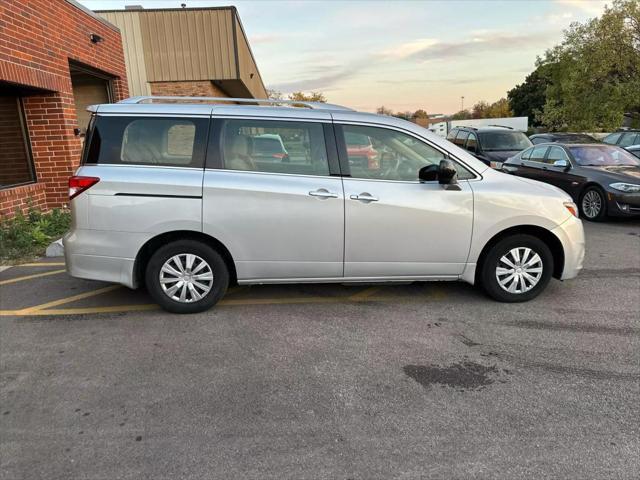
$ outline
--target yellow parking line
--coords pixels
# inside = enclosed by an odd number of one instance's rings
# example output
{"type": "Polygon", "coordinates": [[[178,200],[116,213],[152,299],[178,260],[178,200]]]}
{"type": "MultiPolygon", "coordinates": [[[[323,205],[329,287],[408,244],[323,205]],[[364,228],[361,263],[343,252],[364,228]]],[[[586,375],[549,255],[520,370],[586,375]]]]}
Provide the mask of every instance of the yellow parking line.
{"type": "Polygon", "coordinates": [[[53,262],[45,263],[47,262],[44,262],[40,263],[29,263],[14,265],[14,267],[39,267],[58,266],[63,266],[67,265],[63,262],[53,262]]]}
{"type": "MultiPolygon", "coordinates": [[[[156,304],[141,304],[139,305],[123,305],[99,307],[84,307],[40,310],[28,311],[18,311],[12,315],[20,316],[39,316],[62,315],[92,314],[105,313],[114,313],[129,312],[153,310],[160,309],[156,304]]],[[[0,311],[0,316],[2,316],[4,312],[0,311]]],[[[4,313],[4,315],[11,315],[10,313],[4,313]]]]}
{"type": "Polygon", "coordinates": [[[60,305],[83,299],[109,292],[121,288],[121,285],[112,285],[100,289],[82,293],[49,302],[20,310],[19,311],[23,314],[30,314],[35,311],[43,310],[60,305]]]}
{"type": "Polygon", "coordinates": [[[348,300],[353,301],[360,301],[370,299],[370,297],[381,290],[383,288],[380,286],[372,286],[365,289],[351,296],[347,297],[348,300]]]}
{"type": "Polygon", "coordinates": [[[64,269],[60,269],[62,270],[57,270],[53,271],[19,277],[6,280],[0,281],[0,286],[14,283],[18,282],[46,276],[63,273],[67,271],[64,269]]]}

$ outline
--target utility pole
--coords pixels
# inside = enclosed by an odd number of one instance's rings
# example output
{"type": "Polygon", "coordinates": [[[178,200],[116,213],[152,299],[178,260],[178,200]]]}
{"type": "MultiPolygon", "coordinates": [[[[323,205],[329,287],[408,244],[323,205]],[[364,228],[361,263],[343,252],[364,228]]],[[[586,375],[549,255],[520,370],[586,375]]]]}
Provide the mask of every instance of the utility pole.
{"type": "Polygon", "coordinates": [[[464,98],[466,97],[462,96],[461,97],[461,111],[465,110],[464,109],[464,98]]]}

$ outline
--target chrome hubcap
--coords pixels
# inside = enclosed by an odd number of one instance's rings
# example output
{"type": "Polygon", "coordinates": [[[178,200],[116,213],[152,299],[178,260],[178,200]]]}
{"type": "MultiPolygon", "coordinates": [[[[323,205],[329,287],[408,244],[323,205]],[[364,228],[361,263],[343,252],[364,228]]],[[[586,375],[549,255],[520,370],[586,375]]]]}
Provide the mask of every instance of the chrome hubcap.
{"type": "Polygon", "coordinates": [[[518,294],[527,292],[536,286],[542,277],[543,269],[542,259],[538,254],[529,248],[523,247],[518,247],[512,249],[500,258],[496,270],[496,278],[501,288],[510,293],[514,293],[518,294]]]}
{"type": "Polygon", "coordinates": [[[585,215],[589,218],[594,218],[598,216],[602,207],[602,200],[600,195],[596,191],[592,190],[585,194],[582,201],[582,209],[585,215]]]}
{"type": "Polygon", "coordinates": [[[170,299],[183,303],[191,303],[202,299],[211,291],[214,279],[212,269],[206,261],[197,255],[184,253],[176,255],[168,259],[161,268],[159,276],[159,281],[163,291],[170,299]]]}

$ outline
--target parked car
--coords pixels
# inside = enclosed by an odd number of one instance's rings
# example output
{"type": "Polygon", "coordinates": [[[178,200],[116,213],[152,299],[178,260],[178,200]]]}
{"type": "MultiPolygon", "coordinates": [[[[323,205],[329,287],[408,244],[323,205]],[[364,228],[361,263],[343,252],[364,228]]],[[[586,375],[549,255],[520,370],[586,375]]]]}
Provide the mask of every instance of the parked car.
{"type": "Polygon", "coordinates": [[[345,133],[345,139],[350,165],[355,166],[359,164],[365,165],[370,169],[376,169],[380,168],[379,152],[374,148],[370,137],[364,134],[361,134],[350,132],[345,133]]]}
{"type": "Polygon", "coordinates": [[[637,157],[640,158],[640,145],[633,145],[625,148],[628,151],[637,157]]]}
{"type": "Polygon", "coordinates": [[[465,149],[485,164],[497,169],[501,168],[503,162],[510,157],[519,152],[531,146],[532,143],[526,135],[522,132],[514,130],[509,127],[493,126],[487,127],[456,127],[451,130],[447,136],[447,139],[458,146],[465,149]]]}
{"type": "Polygon", "coordinates": [[[598,221],[610,216],[629,216],[640,215],[640,160],[624,149],[617,146],[602,144],[556,144],[537,145],[508,160],[503,166],[503,171],[519,176],[542,181],[556,186],[567,192],[579,206],[581,215],[588,220],[598,221]]]}
{"type": "Polygon", "coordinates": [[[590,135],[581,133],[559,132],[555,132],[553,133],[543,133],[530,135],[529,138],[534,145],[544,143],[561,143],[565,144],[580,143],[601,143],[590,135]]]}
{"type": "Polygon", "coordinates": [[[281,136],[276,134],[260,134],[252,137],[252,142],[251,155],[258,161],[277,161],[286,162],[290,161],[289,155],[283,143],[281,136]]]}
{"type": "Polygon", "coordinates": [[[183,313],[203,311],[218,302],[231,282],[242,284],[319,282],[356,282],[458,280],[481,285],[492,298],[505,302],[527,301],[537,296],[552,278],[567,279],[575,277],[582,267],[585,234],[570,196],[555,187],[495,172],[460,148],[410,122],[391,117],[356,112],[341,106],[294,101],[308,108],[241,105],[246,101],[269,105],[269,100],[231,99],[241,104],[220,104],[230,99],[207,99],[211,104],[183,104],[162,98],[137,97],[120,103],[94,106],[80,169],[68,182],[73,225],[64,240],[67,269],[72,276],[119,283],[134,288],[144,284],[155,301],[169,311],[183,313]],[[292,141],[305,150],[300,162],[256,162],[251,154],[250,137],[266,132],[280,135],[288,152],[292,141]],[[346,139],[354,134],[366,136],[384,152],[385,162],[378,167],[351,161],[346,139]]]}
{"type": "Polygon", "coordinates": [[[640,144],[640,130],[632,129],[627,130],[623,130],[612,133],[606,136],[603,140],[603,142],[608,144],[617,145],[621,147],[626,147],[640,144]]]}

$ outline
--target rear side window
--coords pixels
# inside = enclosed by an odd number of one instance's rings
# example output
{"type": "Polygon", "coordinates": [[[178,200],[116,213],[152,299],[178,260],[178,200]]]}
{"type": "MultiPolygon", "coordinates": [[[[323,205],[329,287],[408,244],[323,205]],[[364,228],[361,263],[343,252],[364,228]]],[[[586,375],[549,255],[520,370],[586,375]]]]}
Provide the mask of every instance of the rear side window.
{"type": "Polygon", "coordinates": [[[618,141],[622,133],[614,133],[605,137],[603,140],[604,143],[613,144],[615,145],[618,141]]]}
{"type": "Polygon", "coordinates": [[[533,149],[529,158],[530,161],[540,162],[544,162],[544,158],[548,148],[545,144],[545,146],[540,146],[533,148],[533,149]]]}
{"type": "Polygon", "coordinates": [[[88,140],[89,144],[84,159],[84,164],[141,165],[203,168],[204,157],[207,131],[209,120],[204,118],[133,117],[109,116],[96,116],[88,140]]]}
{"type": "Polygon", "coordinates": [[[447,136],[447,140],[452,141],[452,143],[455,139],[458,131],[458,129],[452,129],[447,136]]]}
{"type": "Polygon", "coordinates": [[[325,142],[323,125],[319,123],[265,120],[226,120],[223,126],[221,135],[223,164],[225,169],[247,171],[307,175],[329,175],[329,164],[325,142]]]}

